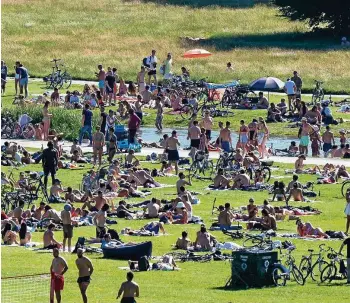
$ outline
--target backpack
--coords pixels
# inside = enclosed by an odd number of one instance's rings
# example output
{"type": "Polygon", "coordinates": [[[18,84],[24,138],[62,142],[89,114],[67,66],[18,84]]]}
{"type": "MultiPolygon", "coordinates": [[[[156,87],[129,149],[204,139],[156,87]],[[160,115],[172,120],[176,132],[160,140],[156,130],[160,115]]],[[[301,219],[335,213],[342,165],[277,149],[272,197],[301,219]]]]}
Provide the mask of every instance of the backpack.
{"type": "Polygon", "coordinates": [[[139,271],[148,271],[150,269],[150,265],[148,260],[146,256],[142,256],[139,260],[138,263],[138,267],[139,271]]]}
{"type": "Polygon", "coordinates": [[[158,172],[157,169],[153,169],[151,173],[152,178],[153,177],[157,177],[158,176],[158,172]]]}
{"type": "Polygon", "coordinates": [[[150,65],[146,62],[148,61],[148,57],[144,57],[146,58],[143,58],[142,62],[143,66],[148,67],[149,69],[150,65]]]}

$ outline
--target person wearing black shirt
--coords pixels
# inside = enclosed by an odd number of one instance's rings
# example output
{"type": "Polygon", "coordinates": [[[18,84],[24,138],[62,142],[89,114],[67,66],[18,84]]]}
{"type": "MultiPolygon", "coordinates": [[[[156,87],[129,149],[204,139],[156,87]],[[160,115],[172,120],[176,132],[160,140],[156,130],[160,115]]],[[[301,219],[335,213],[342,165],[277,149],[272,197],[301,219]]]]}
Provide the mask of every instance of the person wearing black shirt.
{"type": "Polygon", "coordinates": [[[52,181],[52,185],[54,184],[55,176],[56,172],[58,168],[58,158],[57,151],[58,150],[54,149],[53,143],[52,141],[48,141],[48,145],[47,143],[48,148],[44,149],[42,155],[42,161],[44,173],[44,182],[45,188],[47,187],[48,175],[51,174],[52,181]]]}
{"type": "Polygon", "coordinates": [[[100,130],[105,136],[106,134],[106,127],[107,113],[105,113],[105,109],[104,106],[101,106],[100,109],[101,114],[100,115],[100,130]]]}
{"type": "Polygon", "coordinates": [[[346,246],[347,246],[347,277],[347,283],[350,284],[350,237],[346,238],[348,239],[345,239],[340,248],[339,253],[341,253],[345,245],[346,246]]]}
{"type": "MultiPolygon", "coordinates": [[[[106,83],[106,95],[108,95],[108,101],[110,105],[111,103],[114,92],[114,87],[116,80],[115,76],[113,75],[111,71],[108,71],[107,74],[106,79],[105,77],[106,83]]],[[[101,129],[102,131],[102,128],[101,129]]]]}

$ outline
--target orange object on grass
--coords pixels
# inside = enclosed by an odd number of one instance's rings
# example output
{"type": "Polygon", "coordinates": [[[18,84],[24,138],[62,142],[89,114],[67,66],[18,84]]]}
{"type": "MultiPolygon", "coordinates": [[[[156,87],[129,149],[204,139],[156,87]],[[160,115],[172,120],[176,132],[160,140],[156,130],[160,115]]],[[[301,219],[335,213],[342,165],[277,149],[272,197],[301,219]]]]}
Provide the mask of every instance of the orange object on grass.
{"type": "Polygon", "coordinates": [[[185,58],[201,58],[208,57],[212,55],[211,53],[203,49],[191,49],[193,50],[186,51],[183,56],[185,58]]]}

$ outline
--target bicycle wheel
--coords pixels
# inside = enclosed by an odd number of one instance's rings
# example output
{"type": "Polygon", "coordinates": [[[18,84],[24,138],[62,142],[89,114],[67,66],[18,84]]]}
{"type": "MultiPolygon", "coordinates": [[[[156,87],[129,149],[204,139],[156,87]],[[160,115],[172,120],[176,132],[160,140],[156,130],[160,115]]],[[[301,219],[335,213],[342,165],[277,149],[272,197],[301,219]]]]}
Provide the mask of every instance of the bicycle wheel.
{"type": "Polygon", "coordinates": [[[47,89],[53,88],[52,75],[53,74],[51,74],[47,75],[47,76],[43,78],[43,80],[45,83],[46,90],[47,89]]]}
{"type": "Polygon", "coordinates": [[[302,273],[301,272],[294,263],[291,270],[292,275],[294,279],[299,285],[303,285],[305,284],[305,280],[302,273]]]}
{"type": "Polygon", "coordinates": [[[182,106],[179,111],[181,116],[183,120],[189,120],[191,117],[193,113],[193,110],[191,106],[184,105],[186,106],[182,106]]]}
{"type": "Polygon", "coordinates": [[[189,182],[190,182],[194,179],[196,178],[198,170],[198,165],[197,161],[194,161],[191,165],[189,169],[188,178],[189,176],[189,182]]]}
{"type": "Polygon", "coordinates": [[[310,259],[307,257],[303,257],[301,260],[299,267],[299,270],[302,274],[305,280],[309,275],[310,274],[312,265],[310,259]]]}
{"type": "Polygon", "coordinates": [[[275,267],[272,272],[272,276],[275,286],[281,287],[279,286],[285,286],[286,284],[287,276],[285,272],[279,267],[275,267]]]}
{"type": "Polygon", "coordinates": [[[264,167],[260,170],[262,170],[262,173],[264,178],[264,182],[269,182],[269,181],[271,177],[271,171],[269,167],[264,167]]]}
{"type": "Polygon", "coordinates": [[[323,270],[321,273],[321,275],[320,279],[321,283],[327,282],[327,281],[331,282],[332,278],[336,275],[337,271],[337,269],[335,265],[333,264],[328,264],[323,270]]]}
{"type": "Polygon", "coordinates": [[[320,260],[320,261],[316,263],[312,266],[310,274],[313,281],[315,281],[315,282],[320,280],[321,274],[324,269],[329,263],[323,260],[320,260]]]}
{"type": "Polygon", "coordinates": [[[343,197],[345,197],[346,193],[348,189],[349,187],[350,189],[350,180],[347,180],[342,183],[341,192],[343,197]]]}
{"type": "Polygon", "coordinates": [[[262,242],[263,244],[263,239],[261,237],[255,236],[248,236],[247,234],[247,240],[246,238],[243,242],[243,247],[248,248],[252,248],[261,246],[262,242]]]}
{"type": "Polygon", "coordinates": [[[72,81],[72,77],[69,73],[65,72],[64,72],[61,77],[60,82],[61,82],[60,84],[60,88],[68,89],[71,85],[72,81]]]}

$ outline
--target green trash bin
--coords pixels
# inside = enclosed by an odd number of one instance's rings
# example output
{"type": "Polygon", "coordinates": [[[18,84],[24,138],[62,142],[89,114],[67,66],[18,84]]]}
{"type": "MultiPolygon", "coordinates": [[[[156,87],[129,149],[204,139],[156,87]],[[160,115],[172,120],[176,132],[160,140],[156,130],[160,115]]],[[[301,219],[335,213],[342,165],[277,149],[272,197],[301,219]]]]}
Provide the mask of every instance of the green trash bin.
{"type": "Polygon", "coordinates": [[[238,251],[232,253],[232,271],[230,287],[258,287],[269,286],[274,284],[272,277],[272,265],[277,263],[278,258],[278,254],[274,251],[258,251],[254,252],[250,251],[238,251]]]}

